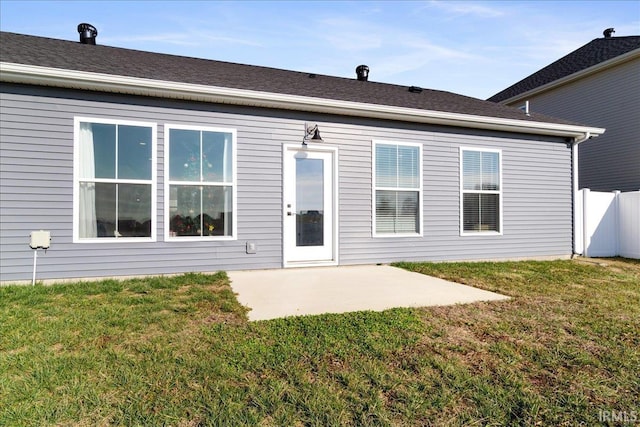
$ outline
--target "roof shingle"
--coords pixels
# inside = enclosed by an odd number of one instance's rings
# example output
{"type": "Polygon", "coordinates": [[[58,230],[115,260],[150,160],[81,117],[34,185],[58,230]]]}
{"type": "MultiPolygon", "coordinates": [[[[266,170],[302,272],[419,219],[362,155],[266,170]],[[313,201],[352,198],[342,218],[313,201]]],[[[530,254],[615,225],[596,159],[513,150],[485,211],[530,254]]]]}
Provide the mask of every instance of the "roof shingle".
{"type": "Polygon", "coordinates": [[[0,32],[0,60],[4,62],[139,78],[293,95],[372,104],[527,121],[567,124],[572,122],[538,114],[526,115],[519,109],[444,91],[425,89],[419,93],[409,92],[410,87],[315,74],[278,69],[135,50],[98,45],[88,45],[70,41],[4,32],[0,32]]]}
{"type": "Polygon", "coordinates": [[[487,99],[493,102],[500,102],[549,83],[591,67],[624,54],[640,48],[640,36],[628,36],[624,37],[612,37],[595,39],[585,45],[509,87],[487,99]]]}

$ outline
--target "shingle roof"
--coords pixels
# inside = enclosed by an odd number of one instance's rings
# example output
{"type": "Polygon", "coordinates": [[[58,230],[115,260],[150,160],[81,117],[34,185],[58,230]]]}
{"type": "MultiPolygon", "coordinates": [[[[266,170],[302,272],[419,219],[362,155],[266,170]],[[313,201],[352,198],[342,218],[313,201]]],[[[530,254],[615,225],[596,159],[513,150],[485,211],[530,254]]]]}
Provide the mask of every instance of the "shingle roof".
{"type": "Polygon", "coordinates": [[[595,39],[578,49],[509,87],[489,98],[488,101],[500,102],[554,81],[586,69],[634,50],[640,48],[640,36],[627,36],[625,37],[612,37],[595,39]]]}
{"type": "Polygon", "coordinates": [[[388,84],[278,69],[149,52],[99,45],[89,45],[76,42],[4,32],[0,32],[0,62],[22,64],[61,69],[211,86],[259,91],[281,94],[315,97],[335,100],[465,114],[526,121],[567,124],[571,122],[538,114],[527,115],[515,108],[444,91],[425,89],[419,93],[412,93],[407,86],[388,84]]]}

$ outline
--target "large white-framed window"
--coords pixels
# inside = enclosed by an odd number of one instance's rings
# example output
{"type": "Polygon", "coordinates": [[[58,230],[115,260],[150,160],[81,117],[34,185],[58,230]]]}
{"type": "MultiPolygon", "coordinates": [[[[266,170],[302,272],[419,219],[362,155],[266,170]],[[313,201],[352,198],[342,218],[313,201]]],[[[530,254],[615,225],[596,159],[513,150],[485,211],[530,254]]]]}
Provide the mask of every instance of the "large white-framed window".
{"type": "Polygon", "coordinates": [[[236,129],[166,124],[164,129],[165,141],[165,240],[172,241],[197,240],[233,240],[237,238],[236,177],[236,129]]]}
{"type": "Polygon", "coordinates": [[[121,242],[152,241],[156,240],[156,123],[83,117],[74,117],[74,137],[73,242],[121,242]]]}
{"type": "Polygon", "coordinates": [[[373,184],[373,216],[373,237],[422,236],[422,197],[423,189],[422,166],[422,144],[414,143],[404,143],[373,140],[372,144],[373,184]]]}
{"type": "Polygon", "coordinates": [[[460,147],[460,233],[465,236],[472,235],[502,234],[502,150],[495,149],[460,147]]]}

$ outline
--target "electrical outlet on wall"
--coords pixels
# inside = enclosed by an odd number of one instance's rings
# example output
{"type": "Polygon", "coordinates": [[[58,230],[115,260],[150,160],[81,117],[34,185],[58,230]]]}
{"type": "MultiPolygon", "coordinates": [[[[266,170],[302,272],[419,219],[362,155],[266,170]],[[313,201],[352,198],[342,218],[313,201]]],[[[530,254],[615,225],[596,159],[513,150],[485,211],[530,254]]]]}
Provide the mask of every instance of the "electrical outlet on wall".
{"type": "Polygon", "coordinates": [[[257,247],[255,243],[253,242],[247,242],[246,245],[246,253],[249,254],[256,254],[257,252],[257,247]]]}

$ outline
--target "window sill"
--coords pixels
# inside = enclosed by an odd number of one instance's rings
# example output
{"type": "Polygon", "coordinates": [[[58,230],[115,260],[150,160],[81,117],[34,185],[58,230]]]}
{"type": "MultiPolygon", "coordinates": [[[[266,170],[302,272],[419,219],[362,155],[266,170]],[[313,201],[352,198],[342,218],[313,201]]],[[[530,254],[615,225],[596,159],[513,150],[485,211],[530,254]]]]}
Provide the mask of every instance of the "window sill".
{"type": "Polygon", "coordinates": [[[373,238],[384,238],[382,239],[389,238],[419,238],[423,237],[423,235],[419,233],[373,233],[373,238]]]}
{"type": "Polygon", "coordinates": [[[234,241],[238,238],[234,236],[165,236],[164,241],[173,243],[174,242],[200,242],[223,241],[234,241]]]}
{"type": "Polygon", "coordinates": [[[476,231],[474,232],[464,232],[460,233],[461,238],[462,237],[475,236],[485,236],[483,237],[492,236],[502,236],[503,234],[502,232],[492,231],[476,231]]]}
{"type": "Polygon", "coordinates": [[[73,239],[73,244],[78,243],[83,244],[88,243],[92,244],[99,243],[111,244],[116,243],[142,243],[140,242],[148,243],[152,243],[157,241],[157,239],[152,237],[118,237],[120,238],[112,237],[104,237],[102,238],[87,238],[73,239]]]}

